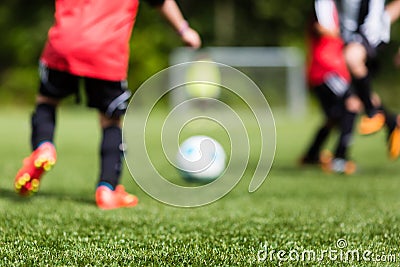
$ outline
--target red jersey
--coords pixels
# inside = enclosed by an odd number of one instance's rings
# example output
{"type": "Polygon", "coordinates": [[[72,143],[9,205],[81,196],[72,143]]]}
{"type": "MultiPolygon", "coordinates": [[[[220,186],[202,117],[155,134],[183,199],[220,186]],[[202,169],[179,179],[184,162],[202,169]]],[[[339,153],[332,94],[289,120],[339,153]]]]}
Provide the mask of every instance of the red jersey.
{"type": "Polygon", "coordinates": [[[48,33],[48,39],[41,57],[41,61],[51,68],[62,71],[65,71],[75,75],[108,80],[117,81],[126,79],[128,67],[129,53],[129,43],[139,4],[139,0],[56,0],[55,5],[55,21],[48,33]]]}
{"type": "MultiPolygon", "coordinates": [[[[344,43],[340,36],[334,36],[311,34],[310,43],[310,56],[308,64],[308,69],[307,73],[308,81],[311,86],[315,86],[323,84],[330,75],[335,74],[341,77],[348,82],[350,81],[350,77],[344,57],[343,52],[344,43]]],[[[315,3],[315,21],[325,28],[331,30],[339,31],[339,27],[338,15],[334,0],[317,0],[315,3]]]]}

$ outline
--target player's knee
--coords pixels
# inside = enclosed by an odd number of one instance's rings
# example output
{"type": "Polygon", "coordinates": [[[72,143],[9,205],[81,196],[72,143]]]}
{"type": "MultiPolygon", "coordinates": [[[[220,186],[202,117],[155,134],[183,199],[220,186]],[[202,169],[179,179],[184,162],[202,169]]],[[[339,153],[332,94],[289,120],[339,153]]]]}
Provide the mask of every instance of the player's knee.
{"type": "Polygon", "coordinates": [[[115,115],[110,117],[108,116],[104,113],[100,113],[100,125],[102,129],[105,129],[111,127],[121,127],[121,116],[115,115]]]}
{"type": "Polygon", "coordinates": [[[378,94],[374,93],[373,92],[371,99],[371,103],[372,101],[373,106],[378,108],[379,107],[382,105],[381,100],[378,94]]]}
{"type": "Polygon", "coordinates": [[[348,64],[348,66],[349,70],[353,77],[358,78],[360,78],[359,79],[367,76],[368,74],[368,69],[365,64],[361,61],[360,62],[354,61],[348,64]]]}
{"type": "Polygon", "coordinates": [[[354,76],[358,77],[362,77],[366,75],[368,71],[367,67],[366,66],[366,56],[367,56],[365,48],[360,44],[356,43],[352,44],[349,44],[345,49],[344,53],[346,62],[350,71],[354,76]]]}
{"type": "Polygon", "coordinates": [[[113,126],[121,126],[121,118],[126,112],[128,106],[128,102],[131,95],[130,92],[127,91],[122,94],[109,103],[109,104],[105,110],[106,111],[101,111],[101,108],[100,111],[100,118],[101,128],[105,128],[113,126]]]}
{"type": "Polygon", "coordinates": [[[129,91],[124,91],[123,93],[111,101],[106,108],[104,112],[105,116],[109,117],[110,118],[118,118],[124,115],[127,109],[129,102],[129,101],[131,94],[129,91]]]}
{"type": "Polygon", "coordinates": [[[358,97],[354,96],[351,96],[347,98],[345,104],[347,111],[354,113],[358,113],[361,112],[363,106],[362,103],[358,97]]]}
{"type": "Polygon", "coordinates": [[[50,97],[39,94],[36,98],[36,102],[38,105],[41,104],[50,105],[55,107],[56,106],[59,104],[60,100],[55,98],[50,97]]]}

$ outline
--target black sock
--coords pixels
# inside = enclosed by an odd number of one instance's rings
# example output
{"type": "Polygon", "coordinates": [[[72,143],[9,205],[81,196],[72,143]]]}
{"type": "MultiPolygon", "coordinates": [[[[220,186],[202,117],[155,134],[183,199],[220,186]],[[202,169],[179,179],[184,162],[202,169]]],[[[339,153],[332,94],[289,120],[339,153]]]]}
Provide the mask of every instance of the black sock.
{"type": "Polygon", "coordinates": [[[105,184],[114,189],[118,184],[120,178],[122,166],[122,155],[123,157],[122,148],[122,132],[120,127],[116,126],[113,126],[103,129],[100,155],[101,157],[101,169],[99,181],[99,185],[105,184]]]}
{"type": "Polygon", "coordinates": [[[330,132],[332,127],[327,123],[321,127],[318,131],[306,155],[306,158],[312,160],[318,160],[319,158],[319,154],[322,146],[326,140],[330,132]]]}
{"type": "Polygon", "coordinates": [[[347,159],[347,156],[348,148],[352,140],[352,136],[356,114],[348,111],[345,111],[342,119],[339,126],[340,128],[340,132],[339,139],[335,153],[335,157],[338,158],[347,159]]]}
{"type": "Polygon", "coordinates": [[[374,107],[372,103],[371,98],[372,94],[371,81],[368,75],[362,78],[353,78],[353,83],[355,92],[362,102],[364,106],[365,112],[367,116],[371,117],[376,114],[377,110],[374,107]]]}
{"type": "Polygon", "coordinates": [[[31,118],[31,125],[32,129],[31,136],[31,140],[32,150],[35,150],[41,143],[46,141],[53,142],[54,133],[56,120],[56,115],[55,106],[47,104],[38,104],[31,118]]]}

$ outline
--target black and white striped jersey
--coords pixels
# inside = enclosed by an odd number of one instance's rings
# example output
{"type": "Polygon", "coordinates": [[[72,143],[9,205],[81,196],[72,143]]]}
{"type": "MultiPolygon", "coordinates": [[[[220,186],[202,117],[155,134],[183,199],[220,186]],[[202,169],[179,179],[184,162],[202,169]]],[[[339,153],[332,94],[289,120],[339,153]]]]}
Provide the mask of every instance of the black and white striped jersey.
{"type": "Polygon", "coordinates": [[[337,0],[340,17],[343,39],[347,42],[355,41],[360,38],[366,39],[371,47],[377,47],[381,42],[388,43],[390,40],[390,17],[385,11],[385,0],[337,0]]]}

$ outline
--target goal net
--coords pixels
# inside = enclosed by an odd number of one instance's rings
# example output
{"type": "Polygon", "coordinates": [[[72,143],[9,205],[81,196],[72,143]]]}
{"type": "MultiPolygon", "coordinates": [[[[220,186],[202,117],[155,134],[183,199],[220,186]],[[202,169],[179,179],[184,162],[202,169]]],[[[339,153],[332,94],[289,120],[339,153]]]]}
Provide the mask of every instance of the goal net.
{"type": "MultiPolygon", "coordinates": [[[[196,50],[181,47],[174,50],[170,57],[170,65],[174,65],[182,63],[200,60],[206,57],[215,62],[224,64],[232,67],[244,73],[259,87],[273,110],[284,109],[291,116],[296,117],[300,117],[304,115],[306,111],[307,94],[304,73],[304,59],[300,50],[293,47],[207,47],[200,50],[196,50]]],[[[173,107],[185,100],[188,97],[183,90],[176,90],[169,94],[169,98],[170,106],[173,107]]],[[[182,73],[171,72],[171,81],[181,78],[182,73]]]]}

